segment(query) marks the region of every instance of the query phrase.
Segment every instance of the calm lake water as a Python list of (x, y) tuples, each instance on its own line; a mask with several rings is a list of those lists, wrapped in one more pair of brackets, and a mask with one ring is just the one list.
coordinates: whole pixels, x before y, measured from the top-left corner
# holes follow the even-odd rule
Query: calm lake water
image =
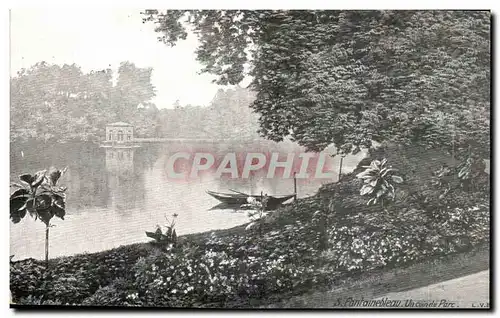
[[(226, 154), (231, 152), (243, 156), (248, 152), (268, 153), (277, 152), (284, 156), (279, 158), (283, 161), (288, 153), (303, 153), (304, 149), (292, 143), (257, 142), (253, 143), (231, 143), (223, 142), (215, 144), (178, 142), (178, 143), (144, 144), (139, 148), (123, 149), (101, 148), (98, 144), (88, 143), (47, 144), (41, 143), (19, 143), (11, 145), (10, 182), (17, 182), (19, 174), (31, 173), (54, 166), (60, 168), (67, 166), (68, 170), (60, 181), (61, 185), (67, 186), (67, 213), (64, 221), (54, 217), (52, 222), (55, 226), (50, 231), (50, 257), (100, 251), (128, 244), (151, 241), (145, 236), (145, 231), (154, 231), (157, 224), (165, 225), (165, 217), (178, 213), (176, 229), (179, 235), (233, 227), (248, 221), (245, 211), (211, 209), (220, 202), (206, 194), (206, 190), (228, 192), (232, 189), (246, 193), (293, 194), (293, 179), (285, 178), (278, 176), (271, 179), (266, 178), (267, 169), (261, 169), (247, 179), (231, 179), (227, 174), (220, 177), (214, 176), (216, 167), (195, 178), (171, 179), (167, 173), (167, 162), (171, 155), (178, 152), (203, 152), (213, 154), (218, 164)], [(19, 223), (10, 225), (10, 253), (15, 255), (14, 259), (35, 258), (42, 259), (44, 255), (44, 224), (28, 216)], [(340, 157), (327, 158), (325, 170), (337, 172), (334, 179), (297, 179), (298, 197), (312, 196), (323, 183), (336, 181)], [(362, 153), (344, 159), (342, 172), (350, 172), (363, 157)], [(178, 172), (190, 171), (190, 162), (181, 159), (176, 167)]]

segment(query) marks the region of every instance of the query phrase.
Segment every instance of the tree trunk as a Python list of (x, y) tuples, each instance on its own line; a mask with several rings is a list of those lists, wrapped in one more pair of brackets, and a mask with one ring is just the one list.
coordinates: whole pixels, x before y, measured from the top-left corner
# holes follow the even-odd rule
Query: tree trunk
[(453, 126), (452, 135), (453, 133), (452, 146), (452, 165), (454, 168), (455, 164), (455, 126)]
[(297, 199), (297, 185), (296, 172), (293, 173), (294, 189), (294, 203)]
[(49, 249), (49, 228), (50, 228), (48, 224), (46, 225), (45, 246), (45, 259), (46, 267), (48, 267), (48, 263)]
[(339, 182), (341, 178), (342, 172), (342, 168), (344, 156), (341, 156), (340, 163), (339, 171), (338, 180), (337, 182)]

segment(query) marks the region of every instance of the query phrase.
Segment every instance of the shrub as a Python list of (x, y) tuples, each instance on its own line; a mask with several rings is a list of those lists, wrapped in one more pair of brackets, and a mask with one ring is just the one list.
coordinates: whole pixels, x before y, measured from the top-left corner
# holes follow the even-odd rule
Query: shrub
[(85, 271), (81, 270), (77, 271), (65, 271), (47, 270), (42, 262), (29, 259), (24, 261), (16, 262), (10, 266), (10, 289), (12, 294), (13, 302), (18, 303), (47, 304), (50, 302), (58, 304), (68, 304), (78, 303), (84, 298), (92, 294), (90, 280), (92, 280)]
[(83, 254), (71, 257), (58, 258), (50, 261), (50, 266), (46, 269), (41, 261), (30, 259), (11, 263), (10, 272), (10, 287), (14, 303), (30, 295), (34, 297), (40, 297), (44, 295), (45, 299), (49, 299), (63, 303), (79, 303), (84, 299), (91, 296), (102, 286), (110, 285), (119, 277), (130, 280), (133, 275), (132, 269), (137, 259), (148, 254), (147, 250), (132, 245), (94, 254)]
[(330, 246), (326, 254), (339, 271), (362, 271), (387, 266), (397, 266), (418, 261), (430, 256), (444, 255), (469, 250), (473, 247), (487, 241), (489, 237), (489, 211), (487, 205), (477, 205), (476, 207), (463, 209), (458, 208), (443, 210), (440, 215), (430, 219), (423, 210), (408, 210), (401, 213), (393, 213), (386, 219), (381, 218), (387, 213), (380, 213), (372, 218), (365, 217), (362, 213), (356, 217), (350, 218), (355, 222), (344, 222), (329, 228), (329, 234)]
[(10, 268), (10, 289), (14, 303), (21, 300), (19, 299), (29, 296), (37, 297), (42, 295), (40, 292), (40, 286), (44, 273), (46, 269), (41, 263), (31, 259), (11, 263)]
[(285, 293), (298, 288), (309, 288), (319, 281), (325, 278), (318, 274), (317, 269), (313, 264), (316, 257), (320, 239), (318, 229), (321, 222), (319, 210), (308, 222), (297, 221), (287, 225), (281, 230), (267, 230), (260, 233), (254, 232), (242, 237), (237, 235), (219, 237), (212, 235), (204, 244), (203, 249), (169, 248), (165, 251), (158, 251), (154, 254), (139, 260), (135, 266), (135, 285), (140, 300), (144, 305), (178, 307), (185, 306), (207, 306), (211, 303), (237, 303), (239, 299), (259, 298), (276, 293)]
[(379, 201), (383, 207), (384, 205), (384, 201), (393, 201), (395, 198), (395, 188), (393, 184), (398, 183), (402, 183), (403, 179), (399, 176), (395, 174), (396, 169), (394, 169), (390, 166), (386, 165), (388, 159), (384, 159), (381, 161), (377, 160), (373, 160), (369, 166), (363, 166), (366, 170), (358, 174), (357, 178), (364, 180), (364, 184), (360, 191), (360, 195), (365, 196), (366, 195), (370, 197), (366, 205), (375, 204)]
[(82, 301), (82, 305), (87, 306), (138, 306), (143, 305), (138, 298), (137, 293), (126, 279), (122, 278), (116, 278), (110, 285), (99, 288), (92, 296), (88, 297)]
[(157, 306), (159, 305), (176, 307), (183, 306), (191, 306), (197, 303), (216, 301), (223, 301), (235, 294), (235, 275), (237, 271), (237, 259), (231, 258), (224, 252), (207, 251), (202, 257), (193, 258), (193, 251), (171, 249), (166, 252), (160, 252), (139, 260), (135, 266), (135, 285), (138, 289), (139, 298), (146, 304)]
[(118, 305), (120, 306), (124, 305), (124, 302), (120, 296), (120, 291), (115, 288), (116, 287), (110, 286), (107, 286), (100, 288), (91, 296), (83, 300), (82, 303), (83, 306), (114, 306)]
[(79, 270), (72, 273), (64, 272), (56, 274), (50, 278), (50, 276), (43, 280), (40, 287), (40, 292), (42, 292), (45, 298), (60, 302), (64, 304), (70, 304), (79, 303), (84, 299), (93, 293), (92, 284), (92, 279), (85, 270)]

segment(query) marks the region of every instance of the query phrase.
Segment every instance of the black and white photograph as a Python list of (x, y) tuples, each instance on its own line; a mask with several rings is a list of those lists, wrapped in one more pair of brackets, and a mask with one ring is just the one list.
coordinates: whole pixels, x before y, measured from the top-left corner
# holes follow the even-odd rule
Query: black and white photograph
[(490, 309), (492, 142), (492, 11), (482, 10), (189, 9), (147, 8), (41, 8), (10, 9), (9, 128), (9, 202), (9, 275), (10, 309), (54, 309), (238, 309), (423, 310)]

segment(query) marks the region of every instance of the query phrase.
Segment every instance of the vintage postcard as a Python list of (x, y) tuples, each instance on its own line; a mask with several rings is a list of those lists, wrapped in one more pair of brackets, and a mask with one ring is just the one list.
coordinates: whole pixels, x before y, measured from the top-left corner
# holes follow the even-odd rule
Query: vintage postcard
[(132, 307), (238, 309), (426, 309), (491, 309), (490, 295), (491, 11), (431, 10), (173, 10), (158, 8), (80, 10), (23, 8), (10, 11), (10, 306), (14, 308), (105, 308)]

